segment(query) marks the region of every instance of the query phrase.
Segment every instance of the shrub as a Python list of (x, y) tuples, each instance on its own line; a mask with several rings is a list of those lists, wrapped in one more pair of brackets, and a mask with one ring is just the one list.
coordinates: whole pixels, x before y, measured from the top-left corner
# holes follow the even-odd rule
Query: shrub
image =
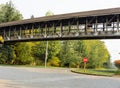
[(48, 61), (48, 65), (53, 66), (59, 67), (58, 66), (60, 65), (60, 61), (58, 57), (51, 57), (53, 58)]
[(118, 75), (120, 75), (120, 70), (117, 70), (115, 74)]
[(117, 68), (120, 69), (120, 60), (115, 60), (114, 63)]

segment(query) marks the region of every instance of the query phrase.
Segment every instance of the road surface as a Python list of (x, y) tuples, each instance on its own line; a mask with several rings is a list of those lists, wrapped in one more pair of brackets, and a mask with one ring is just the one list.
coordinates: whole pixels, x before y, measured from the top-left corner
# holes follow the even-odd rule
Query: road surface
[(0, 88), (120, 88), (120, 78), (114, 77), (110, 77), (94, 76), (84, 75), (80, 74), (72, 73), (67, 69), (52, 69), (45, 68), (47, 69), (42, 68), (38, 68), (22, 67), (14, 67), (0, 66)]

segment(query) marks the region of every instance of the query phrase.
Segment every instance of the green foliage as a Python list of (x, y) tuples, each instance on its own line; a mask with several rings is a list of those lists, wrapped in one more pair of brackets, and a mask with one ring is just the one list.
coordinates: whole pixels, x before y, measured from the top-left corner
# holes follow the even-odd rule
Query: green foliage
[(86, 40), (84, 41), (83, 41), (85, 49), (84, 50), (85, 55), (88, 59), (89, 62), (88, 63), (87, 67), (92, 68), (98, 68), (103, 67), (103, 63), (107, 62), (106, 63), (109, 61), (109, 53), (105, 46), (103, 42), (98, 40)]
[[(17, 20), (21, 20), (22, 18), (22, 16), (18, 10), (16, 9), (15, 8), (11, 1), (9, 2), (8, 2), (5, 4), (0, 5), (0, 23), (8, 22)], [(13, 64), (16, 57), (14, 50), (13, 45), (9, 44), (4, 44), (0, 49), (0, 63), (3, 64)], [(2, 38), (1, 39), (3, 42)]]
[(34, 15), (31, 15), (31, 19), (35, 18), (34, 17)]
[(61, 51), (60, 52), (59, 57), (61, 61), (62, 66), (66, 66), (66, 65), (70, 67), (83, 67), (83, 58), (86, 57), (88, 58), (87, 68), (99, 68), (103, 67), (103, 64), (107, 63), (107, 66), (110, 60), (109, 57), (110, 57), (109, 53), (106, 48), (103, 42), (99, 40), (82, 40), (84, 41), (79, 40), (81, 41), (64, 41), (62, 45)]
[(46, 14), (46, 16), (53, 16), (54, 14), (52, 11), (48, 11)]
[(15, 8), (11, 1), (9, 3), (8, 1), (5, 5), (1, 5), (0, 8), (0, 23), (13, 21), (20, 20), (23, 18), (19, 11), (16, 9)]
[(118, 75), (120, 75), (120, 70), (117, 70), (115, 74)]
[(49, 67), (50, 66), (54, 66), (59, 67), (60, 65), (60, 61), (58, 57), (52, 57), (48, 62)]
[(60, 51), (61, 46), (61, 42), (59, 41), (49, 41), (51, 42), (47, 42), (49, 43), (48, 48), (48, 59), (53, 57), (57, 56)]
[[(45, 41), (41, 41), (43, 42), (40, 42), (34, 46), (32, 48), (32, 53), (35, 59), (37, 59), (37, 62), (38, 60), (43, 62), (44, 63), (46, 51), (46, 46), (47, 42)], [(61, 46), (60, 41), (51, 41), (49, 42), (48, 43), (48, 60), (52, 58), (52, 57), (56, 57), (59, 52), (60, 52), (60, 48)]]
[(117, 68), (120, 69), (120, 60), (115, 60), (114, 63)]
[(14, 57), (14, 53), (12, 52), (14, 52), (12, 48), (11, 49), (11, 45), (7, 45), (5, 44), (1, 47), (0, 48), (0, 63), (3, 64), (11, 64), (12, 60)]
[(35, 59), (42, 60), (44, 63), (45, 56), (46, 46), (46, 42), (41, 42), (32, 47), (32, 51), (34, 51), (32, 53), (35, 58)]
[(61, 61), (61, 65), (63, 66), (72, 67), (76, 67), (80, 64), (81, 60), (81, 55), (80, 57), (78, 53), (76, 53), (76, 51), (74, 49), (74, 43), (77, 43), (74, 41), (63, 41), (62, 43), (62, 47), (60, 53), (59, 52), (59, 57)]
[(33, 61), (33, 57), (31, 55), (31, 50), (30, 46), (26, 43), (17, 43), (15, 46), (15, 53), (17, 57), (16, 58), (15, 63), (18, 64), (29, 64)]

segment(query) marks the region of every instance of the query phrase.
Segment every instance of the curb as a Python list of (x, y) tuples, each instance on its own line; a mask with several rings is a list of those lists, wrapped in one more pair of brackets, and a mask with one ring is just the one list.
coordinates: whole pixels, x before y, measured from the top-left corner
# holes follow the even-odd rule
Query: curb
[(71, 70), (71, 72), (79, 74), (89, 75), (98, 76), (102, 76), (109, 77), (113, 77), (115, 75), (104, 75), (92, 74), (87, 73), (77, 72), (73, 70)]

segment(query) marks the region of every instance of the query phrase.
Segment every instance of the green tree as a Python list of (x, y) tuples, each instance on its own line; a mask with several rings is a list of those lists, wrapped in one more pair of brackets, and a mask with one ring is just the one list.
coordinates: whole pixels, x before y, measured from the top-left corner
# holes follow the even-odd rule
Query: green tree
[(89, 68), (99, 68), (103, 67), (103, 64), (108, 62), (110, 58), (109, 59), (110, 56), (108, 51), (103, 42), (99, 40), (85, 40), (83, 41), (84, 45), (84, 54), (88, 59), (89, 60), (88, 65)]
[(31, 49), (30, 45), (27, 44), (29, 43), (25, 43), (21, 42), (23, 43), (16, 43), (15, 46), (15, 53), (17, 57), (16, 56), (15, 64), (31, 64), (33, 60), (33, 57), (31, 55)]
[(0, 48), (0, 63), (3, 64), (11, 64), (12, 60), (14, 57), (14, 48), (13, 50), (12, 45), (9, 45), (5, 44), (1, 47)]
[[(0, 7), (0, 23), (8, 22), (12, 21), (21, 20), (23, 18), (19, 11), (15, 8), (12, 2), (10, 2), (12, 1), (8, 2), (5, 4), (1, 4)], [(15, 55), (13, 46), (14, 44), (13, 45), (9, 44), (4, 44), (0, 49), (0, 63), (7, 64), (12, 64), (13, 63), (15, 58), (16, 58), (16, 55)], [(1, 37), (2, 43), (3, 41)]]
[(31, 19), (35, 18), (34, 15), (31, 15), (30, 19), (31, 17)]
[(79, 65), (81, 61), (81, 57), (79, 57), (78, 53), (75, 51), (74, 46), (76, 42), (77, 41), (63, 41), (62, 43), (62, 47), (60, 53), (59, 52), (59, 57), (61, 61), (61, 66), (73, 67), (77, 67)]
[(87, 67), (90, 68), (100, 68), (104, 67), (105, 63), (107, 65), (109, 65), (110, 60), (110, 56), (108, 51), (103, 42), (99, 40), (81, 40), (77, 41), (64, 41), (62, 45), (61, 51), (60, 52), (59, 57), (61, 61), (62, 66), (68, 65), (69, 66), (75, 66), (79, 67), (77, 66), (83, 67), (83, 58), (85, 57), (89, 58), (88, 59)]
[(83, 40), (79, 40), (74, 42), (74, 46), (73, 46), (76, 54), (77, 54), (79, 60), (79, 64), (77, 65), (80, 67), (84, 67), (82, 66), (83, 64), (83, 58), (86, 57), (85, 52), (85, 48)]
[[(45, 55), (46, 47), (46, 43), (44, 42), (39, 42), (39, 43), (32, 47), (32, 53), (34, 57), (36, 62), (41, 62), (42, 60), (42, 65), (44, 63)], [(41, 64), (39, 63), (38, 63), (36, 64)]]
[[(41, 41), (43, 42), (38, 43), (34, 46), (32, 48), (32, 53), (36, 60), (37, 61), (43, 62), (41, 63), (43, 64), (44, 63), (46, 51), (46, 41)], [(50, 43), (49, 41), (48, 49), (48, 53), (49, 51), (48, 56), (48, 62), (50, 58), (51, 60), (52, 58), (53, 57), (57, 57), (58, 52), (59, 53), (61, 45), (59, 41), (51, 41)]]
[(46, 12), (46, 16), (53, 16), (55, 14), (53, 12), (49, 10), (50, 11)]
[(15, 8), (12, 2), (10, 2), (12, 1), (8, 2), (4, 5), (5, 4), (0, 5), (0, 23), (13, 21), (20, 20), (23, 18), (22, 15), (23, 14), (19, 14), (21, 13), (16, 9)]

